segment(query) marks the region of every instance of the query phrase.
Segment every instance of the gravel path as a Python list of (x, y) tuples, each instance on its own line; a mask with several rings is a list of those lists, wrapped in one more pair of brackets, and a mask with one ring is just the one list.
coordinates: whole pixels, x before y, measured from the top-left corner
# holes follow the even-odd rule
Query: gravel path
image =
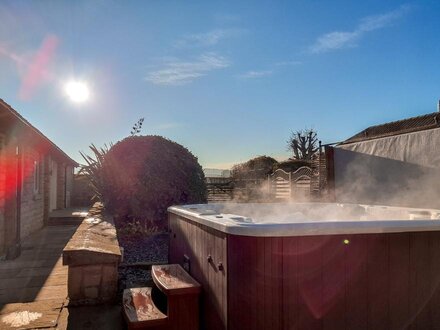
[(124, 288), (147, 286), (152, 286), (152, 281), (149, 267), (143, 266), (129, 266), (138, 263), (155, 263), (162, 264), (168, 262), (168, 251), (169, 233), (159, 233), (143, 237), (118, 237), (120, 246), (124, 248), (124, 259), (122, 265), (129, 265), (119, 268), (119, 286), (121, 293)]

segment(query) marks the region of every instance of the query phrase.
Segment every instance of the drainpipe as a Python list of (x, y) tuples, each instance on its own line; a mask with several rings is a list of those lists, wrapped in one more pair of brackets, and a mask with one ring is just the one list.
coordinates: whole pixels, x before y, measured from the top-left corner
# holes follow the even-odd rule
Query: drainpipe
[(319, 145), (318, 162), (318, 196), (319, 200), (321, 198), (321, 194), (322, 184), (321, 185), (322, 179), (322, 168), (321, 164), (322, 150), (322, 143), (320, 139), (319, 141)]

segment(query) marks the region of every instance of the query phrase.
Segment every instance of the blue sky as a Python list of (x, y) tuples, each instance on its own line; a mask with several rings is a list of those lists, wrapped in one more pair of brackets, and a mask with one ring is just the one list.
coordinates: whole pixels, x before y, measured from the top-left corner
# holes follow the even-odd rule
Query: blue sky
[[(43, 1), (1, 1), (0, 7), (0, 96), (76, 160), (82, 161), (78, 151), (87, 151), (89, 143), (101, 145), (107, 142), (116, 142), (129, 134), (131, 127), (140, 117), (145, 117), (143, 134), (159, 134), (181, 143), (195, 154), (203, 166), (225, 168), (255, 156), (265, 154), (281, 159), (289, 158), (285, 143), (293, 129), (314, 128), (324, 143), (341, 141), (370, 125), (435, 111), (440, 94), (440, 1), (403, 2), (399, 1), (99, 1)], [(87, 82), (91, 95), (90, 100), (81, 104), (71, 103), (62, 88), (71, 78)]]

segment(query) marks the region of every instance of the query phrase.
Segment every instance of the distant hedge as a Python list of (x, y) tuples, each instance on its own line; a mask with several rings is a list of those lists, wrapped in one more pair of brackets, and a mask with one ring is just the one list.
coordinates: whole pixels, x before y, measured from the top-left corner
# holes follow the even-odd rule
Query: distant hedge
[(288, 159), (288, 160), (281, 162), (277, 163), (274, 167), (274, 170), (279, 169), (281, 169), (287, 172), (293, 172), (300, 168), (301, 167), (306, 166), (310, 167), (311, 165), (311, 161), (306, 160)]
[(204, 174), (196, 157), (182, 145), (159, 136), (130, 136), (112, 146), (104, 158), (103, 167), (105, 181), (104, 195), (107, 206), (112, 209), (119, 218), (130, 220), (136, 220), (142, 223), (153, 223), (162, 227), (166, 225), (167, 207), (177, 204), (202, 203), (206, 202), (206, 190)]
[(237, 181), (241, 180), (252, 179), (256, 180), (261, 179), (266, 179), (268, 174), (272, 173), (274, 168), (278, 163), (274, 158), (267, 156), (263, 155), (251, 159), (243, 163), (234, 165), (231, 172), (232, 178)]

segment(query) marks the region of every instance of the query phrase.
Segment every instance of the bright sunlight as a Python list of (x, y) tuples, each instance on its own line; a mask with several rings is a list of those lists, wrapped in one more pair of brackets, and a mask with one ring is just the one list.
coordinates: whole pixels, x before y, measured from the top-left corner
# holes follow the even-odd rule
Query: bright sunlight
[(90, 93), (88, 86), (85, 82), (77, 81), (70, 81), (65, 84), (64, 90), (71, 101), (77, 103), (81, 103), (85, 102), (89, 99)]

